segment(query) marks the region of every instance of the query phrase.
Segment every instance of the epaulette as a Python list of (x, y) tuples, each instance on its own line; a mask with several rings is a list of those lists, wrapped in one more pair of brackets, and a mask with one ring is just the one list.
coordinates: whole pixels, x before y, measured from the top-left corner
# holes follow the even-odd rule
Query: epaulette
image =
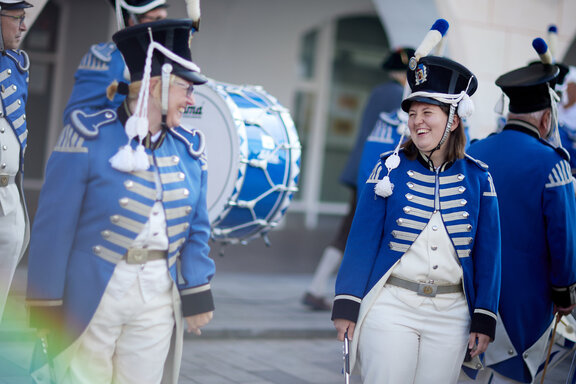
[(384, 112), (380, 113), (379, 118), (387, 124), (397, 126), (401, 124), (401, 122), (396, 112), (390, 113), (389, 113)]
[(543, 144), (551, 148), (557, 153), (559, 154), (561, 158), (567, 161), (571, 160), (570, 159), (570, 156), (566, 149), (560, 146), (556, 147), (547, 141), (541, 138), (537, 139)]
[(117, 116), (115, 111), (111, 109), (107, 109), (91, 114), (87, 114), (81, 110), (75, 110), (70, 114), (70, 119), (73, 129), (86, 139), (92, 139), (98, 136), (100, 127), (114, 121)]
[(112, 58), (112, 55), (117, 48), (113, 42), (104, 43), (96, 44), (91, 46), (90, 51), (95, 57), (104, 62), (110, 62)]
[(205, 139), (204, 135), (200, 130), (192, 129), (188, 129), (181, 126), (170, 128), (170, 132), (174, 134), (175, 137), (184, 143), (187, 147), (189, 154), (195, 158), (199, 158), (203, 156), (205, 148)]
[(568, 151), (563, 147), (556, 147), (555, 150), (564, 160), (569, 161), (570, 161), (570, 155)]
[(4, 52), (6, 56), (13, 60), (21, 73), (24, 73), (28, 71), (30, 66), (30, 61), (27, 53), (23, 50), (6, 50)]
[(471, 155), (465, 154), (466, 159), (470, 160), (471, 162), (475, 164), (481, 169), (485, 171), (487, 171), (489, 167), (487, 164), (480, 160), (472, 157)]

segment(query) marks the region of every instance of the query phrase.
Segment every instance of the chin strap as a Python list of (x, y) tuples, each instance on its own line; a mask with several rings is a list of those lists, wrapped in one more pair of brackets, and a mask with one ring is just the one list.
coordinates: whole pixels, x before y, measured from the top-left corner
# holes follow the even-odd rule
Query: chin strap
[[(3, 53), (5, 51), (4, 46), (4, 44), (3, 35), (1, 31), (2, 30), (1, 17), (0, 19), (0, 53)], [(2, 7), (0, 5), (0, 11), (2, 11)]]
[(556, 148), (562, 146), (558, 128), (558, 107), (557, 103), (559, 102), (560, 98), (553, 88), (549, 86), (549, 90), (551, 102), (551, 116), (550, 129), (548, 134), (545, 139), (552, 145)]
[(170, 82), (170, 78), (173, 68), (171, 64), (167, 63), (162, 66), (161, 79), (161, 92), (162, 122), (165, 126), (168, 108), (168, 103)]

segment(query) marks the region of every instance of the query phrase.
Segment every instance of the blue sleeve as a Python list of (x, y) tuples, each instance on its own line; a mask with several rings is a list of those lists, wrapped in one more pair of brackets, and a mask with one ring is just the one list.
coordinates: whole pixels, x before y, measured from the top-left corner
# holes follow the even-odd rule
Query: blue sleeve
[[(62, 300), (68, 261), (73, 246), (74, 236), (80, 216), (89, 175), (89, 153), (80, 147), (75, 150), (71, 147), (61, 151), (57, 147), (52, 154), (47, 164), (45, 179), (40, 195), (38, 209), (35, 215), (31, 238), (28, 266), (28, 283), (27, 300)], [(61, 133), (61, 139), (68, 136), (67, 130), (73, 129), (69, 127)]]
[(210, 225), (206, 200), (207, 186), (207, 172), (203, 168), (200, 175), (200, 194), (195, 209), (195, 213), (194, 217), (190, 223), (190, 232), (180, 257), (181, 262), (180, 267), (180, 273), (182, 274), (184, 283), (179, 285), (179, 289), (181, 294), (183, 312), (184, 316), (189, 316), (201, 313), (212, 311), (214, 308), (213, 300), (210, 288), (210, 282), (215, 272), (215, 265), (213, 260), (209, 256), (210, 249), (208, 243), (210, 235)]
[(332, 318), (343, 318), (353, 321), (357, 321), (361, 301), (365, 294), (372, 272), (375, 261), (379, 253), (384, 231), (384, 225), (386, 214), (387, 199), (376, 197), (371, 183), (364, 188), (359, 196), (358, 203), (348, 239), (343, 259), (337, 276), (335, 298)]
[(481, 192), (478, 222), (474, 242), (472, 257), (474, 269), (473, 279), (474, 283), (475, 299), (471, 306), (473, 310), (471, 328), (471, 332), (478, 332), (489, 336), (494, 340), (501, 283), (501, 239), (499, 211), (496, 193), (490, 174), (486, 173), (481, 188)]
[(116, 109), (126, 97), (117, 93), (113, 100), (109, 100), (106, 95), (107, 87), (115, 81), (119, 82), (123, 81), (126, 82), (125, 75), (125, 63), (119, 50), (115, 49), (111, 52), (107, 52), (108, 57), (104, 59), (94, 54), (93, 49), (84, 56), (75, 74), (75, 83), (69, 99), (64, 111), (63, 117), (64, 125), (68, 124), (70, 120), (70, 115), (75, 109), (80, 109), (87, 113), (92, 113), (107, 108)]
[(576, 203), (574, 187), (571, 179), (570, 165), (564, 160), (560, 160), (549, 175), (543, 196), (543, 208), (545, 216), (547, 237), (550, 257), (550, 282), (554, 289), (553, 299), (556, 304), (565, 307), (575, 303), (568, 288), (576, 283)]

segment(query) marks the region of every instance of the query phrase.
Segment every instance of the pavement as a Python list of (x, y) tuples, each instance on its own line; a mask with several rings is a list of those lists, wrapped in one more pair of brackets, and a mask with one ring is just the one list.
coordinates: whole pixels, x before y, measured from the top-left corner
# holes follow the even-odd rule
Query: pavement
[[(213, 321), (202, 330), (202, 336), (186, 334), (180, 381), (183, 384), (224, 384), (228, 383), (263, 384), (303, 384), (307, 383), (324, 384), (345, 382), (342, 373), (342, 344), (336, 340), (329, 312), (311, 311), (301, 305), (300, 300), (312, 274), (269, 274), (223, 271), (215, 276), (212, 285), (216, 308)], [(23, 303), (26, 281), (26, 267), (18, 267), (0, 331), (0, 384), (32, 384), (28, 374), (35, 338), (33, 331), (25, 327), (26, 315)], [(356, 375), (351, 383), (361, 383)]]
[[(336, 340), (329, 312), (310, 311), (301, 304), (300, 300), (311, 278), (317, 259), (296, 254), (279, 256), (280, 249), (263, 247), (260, 243), (237, 250), (227, 249), (224, 257), (214, 256), (218, 271), (212, 283), (216, 309), (213, 321), (203, 329), (201, 337), (186, 333), (180, 380), (180, 384), (329, 384), (346, 382), (342, 373), (342, 344)], [(25, 327), (26, 315), (23, 303), (26, 280), (26, 268), (25, 263), (17, 270), (3, 322), (0, 326), (0, 384), (32, 384), (28, 374), (35, 334)], [(570, 368), (570, 359), (566, 360), (548, 372), (545, 384), (564, 384)], [(361, 384), (359, 376), (355, 374), (350, 379), (350, 384)], [(318, 249), (322, 250), (322, 239), (316, 239)]]

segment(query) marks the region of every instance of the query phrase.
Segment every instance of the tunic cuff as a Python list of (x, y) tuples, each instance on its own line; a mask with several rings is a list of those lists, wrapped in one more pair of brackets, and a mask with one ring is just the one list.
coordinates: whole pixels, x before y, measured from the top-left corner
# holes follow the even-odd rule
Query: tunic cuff
[(337, 295), (334, 300), (331, 319), (333, 320), (338, 319), (344, 319), (349, 320), (353, 322), (357, 322), (358, 317), (359, 313), (361, 300), (358, 298), (347, 295)]
[(497, 319), (496, 315), (489, 311), (485, 310), (476, 310), (472, 317), (470, 332), (475, 332), (483, 334), (489, 336), (491, 341), (494, 341)]
[(552, 287), (552, 291), (551, 296), (552, 300), (558, 307), (562, 308), (566, 308), (576, 303), (576, 284), (566, 287)]
[(29, 323), (30, 328), (54, 330), (58, 326), (62, 324), (63, 317), (62, 300), (34, 300), (27, 302), (28, 309)]
[(185, 289), (180, 291), (182, 303), (182, 308), (183, 316), (186, 317), (213, 311), (215, 309), (213, 298), (209, 284), (203, 286)]

